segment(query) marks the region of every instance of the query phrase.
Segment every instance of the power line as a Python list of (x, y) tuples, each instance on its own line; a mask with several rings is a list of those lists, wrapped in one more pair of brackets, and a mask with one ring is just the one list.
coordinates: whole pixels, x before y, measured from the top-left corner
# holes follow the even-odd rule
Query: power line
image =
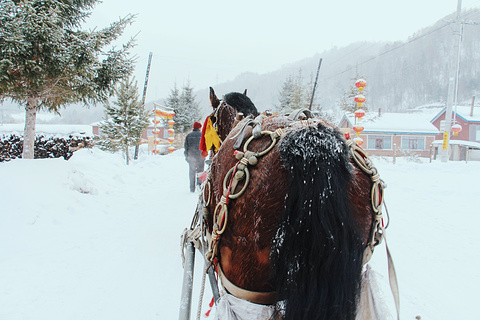
[(345, 70), (329, 77), (328, 77), (323, 80), (328, 80), (345, 73), (361, 65), (365, 64), (386, 54), (401, 48), (411, 43), (421, 39), (429, 35), (450, 25), (448, 22), (447, 24), (432, 30), (422, 35), (412, 39), (402, 44), (388, 50), (368, 59), (362, 62), (357, 64), (353, 67), (348, 68)]

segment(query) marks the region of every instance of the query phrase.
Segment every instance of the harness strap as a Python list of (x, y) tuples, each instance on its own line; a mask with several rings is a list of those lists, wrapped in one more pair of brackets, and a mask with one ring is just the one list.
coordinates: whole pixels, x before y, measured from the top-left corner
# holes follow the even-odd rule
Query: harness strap
[(253, 128), (252, 134), (255, 138), (256, 139), (261, 137), (261, 125), (265, 116), (266, 115), (260, 115), (253, 119), (247, 117), (248, 120), (242, 124), (242, 126), (239, 132), (234, 136), (229, 139), (233, 139), (237, 138), (237, 140), (233, 147), (235, 148), (233, 149), (239, 149), (241, 145), (241, 144), (244, 140), (246, 129), (248, 126), (252, 126)]
[(387, 256), (389, 281), (391, 289), (394, 299), (397, 315), (397, 320), (401, 319), (400, 318), (400, 303), (399, 290), (395, 267), (393, 261), (386, 239), (385, 234), (384, 237)]
[(224, 288), (231, 294), (236, 297), (256, 304), (271, 305), (276, 302), (276, 292), (259, 292), (247, 290), (239, 287), (235, 285), (227, 279), (223, 272), (219, 262), (217, 265), (217, 271), (220, 279)]
[(288, 117), (288, 119), (293, 121), (300, 120), (303, 118), (309, 119), (314, 117), (312, 113), (309, 109), (303, 108), (293, 111)]

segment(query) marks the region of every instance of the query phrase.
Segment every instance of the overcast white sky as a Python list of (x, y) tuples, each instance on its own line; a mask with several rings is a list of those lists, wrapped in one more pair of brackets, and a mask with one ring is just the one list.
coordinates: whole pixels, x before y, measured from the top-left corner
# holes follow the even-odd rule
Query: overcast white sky
[[(138, 57), (135, 75), (141, 91), (143, 86), (149, 52), (154, 52), (146, 101), (167, 97), (175, 82), (180, 88), (188, 79), (195, 90), (231, 80), (241, 73), (249, 71), (261, 74), (278, 69), (283, 65), (310, 57), (336, 46), (341, 47), (357, 41), (392, 41), (405, 40), (415, 32), (434, 23), (445, 16), (456, 11), (457, 0), (299, 0), (292, 1), (252, 0), (235, 1), (221, 0), (133, 0), (105, 0), (94, 9), (92, 16), (87, 21), (86, 28), (107, 26), (111, 22), (130, 13), (137, 14), (136, 22), (127, 28), (124, 39), (138, 33), (137, 46), (132, 52)], [(480, 7), (480, 0), (463, 0), (461, 8)]]

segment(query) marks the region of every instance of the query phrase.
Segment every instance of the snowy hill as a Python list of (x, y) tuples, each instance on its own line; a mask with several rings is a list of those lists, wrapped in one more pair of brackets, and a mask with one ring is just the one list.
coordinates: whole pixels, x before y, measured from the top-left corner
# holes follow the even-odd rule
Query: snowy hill
[[(71, 159), (17, 160), (0, 164), (0, 299), (0, 320), (84, 320), (177, 319), (183, 273), (180, 256), (180, 234), (190, 223), (198, 197), (188, 191), (188, 168), (181, 149), (167, 156), (148, 156), (142, 152), (140, 160), (127, 167), (120, 155), (85, 149), (76, 152)], [(478, 319), (475, 308), (480, 280), (478, 273), (480, 266), (480, 234), (476, 231), (480, 221), (476, 199), (480, 177), (480, 162), (409, 163), (400, 158), (396, 165), (382, 159), (373, 159), (387, 185), (386, 200), (391, 221), (387, 236), (396, 267), (400, 286), (402, 319), (414, 319), (418, 314), (424, 319)], [(386, 260), (384, 246), (379, 246), (373, 256), (372, 267), (380, 275), (379, 282), (390, 311), (394, 313), (386, 275)], [(193, 314), (198, 300), (201, 260), (197, 259)], [(204, 305), (211, 299), (211, 292), (207, 288)]]
[[(380, 108), (385, 112), (402, 112), (414, 107), (431, 103), (445, 104), (447, 98), (449, 65), (453, 36), (448, 21), (453, 20), (453, 15), (445, 17), (434, 24), (416, 32), (407, 41), (389, 42), (376, 42), (360, 41), (341, 48), (336, 47), (318, 54), (286, 65), (276, 71), (264, 74), (246, 72), (227, 82), (215, 86), (215, 90), (219, 95), (234, 91), (241, 92), (248, 88), (248, 95), (261, 111), (273, 108), (278, 102), (278, 93), (288, 76), (296, 76), (300, 69), (305, 81), (315, 77), (319, 58), (323, 58), (316, 94), (322, 107), (326, 110), (338, 111), (341, 98), (353, 83), (357, 73), (367, 81), (366, 96), (370, 110), (376, 110)], [(462, 45), (459, 90), (459, 102), (470, 102), (473, 95), (480, 96), (478, 84), (480, 80), (480, 50), (476, 47), (480, 40), (477, 24), (465, 25)], [(206, 112), (211, 112), (208, 97), (208, 88), (198, 88), (197, 97)], [(480, 9), (472, 9), (462, 12), (462, 20), (480, 23)]]

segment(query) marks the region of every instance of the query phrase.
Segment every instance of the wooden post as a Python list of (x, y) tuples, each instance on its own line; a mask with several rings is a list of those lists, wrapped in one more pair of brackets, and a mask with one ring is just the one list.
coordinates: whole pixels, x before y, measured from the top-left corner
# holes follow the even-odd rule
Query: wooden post
[(396, 143), (393, 143), (393, 164), (397, 163), (396, 162)]

